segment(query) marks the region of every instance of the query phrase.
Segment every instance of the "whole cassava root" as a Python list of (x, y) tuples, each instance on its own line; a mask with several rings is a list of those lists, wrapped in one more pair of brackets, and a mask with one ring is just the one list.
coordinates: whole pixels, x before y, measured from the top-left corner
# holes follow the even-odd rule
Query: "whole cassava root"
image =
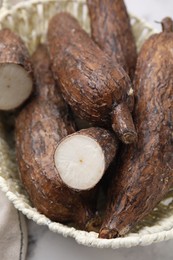
[[(44, 214), (52, 220), (60, 222), (73, 222), (80, 228), (84, 229), (91, 217), (93, 205), (89, 205), (89, 202), (85, 202), (84, 196), (80, 193), (71, 190), (63, 184), (55, 167), (54, 158), (54, 152), (59, 141), (66, 136), (73, 133), (75, 129), (73, 122), (70, 118), (67, 107), (56, 86), (50, 68), (50, 62), (46, 46), (40, 45), (32, 57), (32, 61), (34, 66), (34, 74), (36, 81), (36, 93), (26, 107), (23, 108), (16, 120), (16, 146), (17, 160), (22, 181), (26, 189), (33, 204), (40, 212)], [(92, 200), (90, 194), (86, 194), (88, 200)]]
[(33, 82), (32, 77), (32, 71), (31, 64), (28, 51), (22, 40), (14, 33), (8, 29), (2, 29), (0, 32), (0, 89), (1, 93), (0, 104), (0, 110), (7, 110), (14, 109), (20, 106), (30, 95), (32, 91)]
[(111, 57), (114, 62), (118, 62), (125, 70), (129, 74), (132, 79), (135, 71), (137, 57), (137, 53), (136, 48), (135, 41), (130, 23), (130, 19), (127, 12), (125, 4), (123, 0), (87, 0), (91, 22), (91, 34), (93, 39), (99, 46), (103, 50)]
[(76, 19), (67, 13), (59, 13), (52, 18), (49, 24), (48, 33), (48, 42), (49, 50), (53, 65), (52, 67), (55, 79), (59, 82), (63, 96), (66, 101), (78, 116), (90, 122), (94, 122), (98, 126), (104, 125), (108, 127), (114, 125), (114, 131), (118, 133), (120, 138), (126, 143), (133, 142), (136, 138), (136, 134), (133, 123), (132, 124), (132, 129), (125, 128), (125, 132), (120, 131), (121, 119), (120, 121), (116, 120), (116, 124), (114, 124), (114, 116), (111, 118), (112, 114), (116, 111), (118, 104), (125, 104), (127, 107), (127, 114), (124, 118), (124, 123), (128, 126), (129, 119), (132, 123), (130, 111), (131, 112), (133, 108), (133, 91), (131, 85), (130, 79), (123, 69), (118, 64), (114, 65), (110, 59), (92, 40), (89, 36), (80, 26)]
[(165, 18), (162, 22), (163, 32), (152, 36), (146, 41), (142, 48), (138, 58), (134, 84), (135, 88), (136, 100), (134, 115), (135, 124), (138, 135), (138, 140), (137, 144), (126, 147), (122, 153), (121, 162), (115, 170), (116, 174), (111, 184), (106, 216), (101, 228), (99, 236), (102, 238), (112, 238), (126, 234), (133, 226), (150, 212), (169, 190), (173, 183), (173, 137), (172, 133), (173, 127), (173, 56), (172, 48), (173, 44), (173, 21), (169, 18)]
[(87, 190), (92, 188), (99, 182), (107, 168), (114, 158), (118, 147), (118, 141), (114, 134), (102, 128), (92, 127), (93, 128), (84, 129), (74, 133), (74, 134), (68, 136), (61, 140), (56, 149), (55, 156), (55, 164), (61, 178), (64, 183), (68, 186), (74, 189), (79, 190)]

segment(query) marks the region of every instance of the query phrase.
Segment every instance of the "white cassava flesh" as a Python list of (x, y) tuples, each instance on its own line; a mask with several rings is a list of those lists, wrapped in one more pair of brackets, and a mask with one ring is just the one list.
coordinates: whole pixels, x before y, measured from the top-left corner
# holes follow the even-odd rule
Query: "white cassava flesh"
[(1, 64), (0, 67), (0, 93), (1, 91), (0, 100), (0, 109), (3, 110), (7, 110), (14, 109), (21, 105), (29, 96), (31, 94), (32, 88), (33, 83), (31, 77), (23, 67), (19, 65), (15, 64), (5, 63), (7, 64)]
[(55, 165), (62, 180), (66, 185), (74, 189), (81, 190), (86, 190), (90, 189), (96, 185), (99, 181), (103, 175), (105, 170), (105, 157), (102, 149), (98, 142), (92, 138), (88, 136), (81, 135), (76, 134), (68, 137), (61, 141), (56, 150), (54, 158), (55, 160)]

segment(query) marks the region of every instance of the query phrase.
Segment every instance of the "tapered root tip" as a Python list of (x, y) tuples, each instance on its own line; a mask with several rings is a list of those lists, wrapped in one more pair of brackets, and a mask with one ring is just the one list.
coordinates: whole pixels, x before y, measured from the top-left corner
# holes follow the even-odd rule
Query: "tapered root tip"
[(96, 216), (94, 217), (88, 221), (86, 225), (86, 229), (88, 232), (93, 231), (98, 233), (102, 223), (102, 218), (100, 216)]
[(99, 233), (99, 238), (106, 239), (110, 239), (119, 237), (119, 235), (118, 231), (114, 229), (112, 230), (105, 228), (103, 228)]
[(112, 127), (115, 133), (116, 133), (120, 140), (126, 144), (134, 143), (137, 139), (137, 135), (133, 121), (132, 116), (129, 110), (129, 109), (125, 103), (122, 103), (117, 106), (113, 108), (112, 115)]
[(128, 133), (124, 133), (121, 138), (123, 142), (123, 143), (128, 144), (130, 144), (136, 142), (137, 138), (137, 133), (135, 132), (126, 132)]

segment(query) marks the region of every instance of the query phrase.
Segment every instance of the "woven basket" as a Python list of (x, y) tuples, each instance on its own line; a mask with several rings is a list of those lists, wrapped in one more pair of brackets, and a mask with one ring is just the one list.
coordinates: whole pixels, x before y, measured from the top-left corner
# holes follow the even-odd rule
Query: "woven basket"
[[(111, 240), (102, 239), (98, 239), (98, 234), (94, 232), (88, 232), (77, 230), (74, 228), (50, 221), (47, 217), (39, 213), (36, 209), (32, 207), (19, 179), (17, 168), (15, 161), (15, 150), (10, 146), (9, 137), (10, 135), (4, 122), (7, 118), (4, 120), (3, 115), (0, 119), (0, 187), (6, 194), (9, 200), (12, 201), (15, 207), (30, 219), (41, 225), (47, 225), (50, 230), (61, 234), (64, 236), (69, 236), (75, 238), (76, 241), (81, 244), (101, 248), (111, 248), (130, 247), (138, 245), (148, 245), (157, 242), (173, 238), (173, 191), (170, 191), (166, 198), (155, 208), (153, 212), (149, 215), (140, 223), (135, 228), (131, 233), (122, 238), (110, 239)], [(19, 34), (25, 42), (31, 53), (34, 51), (38, 43), (44, 41), (49, 19), (57, 12), (64, 10), (68, 11), (77, 17), (83, 28), (89, 32), (89, 19), (87, 11), (87, 7), (84, 1), (33, 1), (28, 1), (22, 2), (11, 8), (7, 0), (3, 2), (0, 12), (0, 28), (7, 27)], [(131, 15), (131, 19), (138, 49), (139, 50), (142, 43), (148, 37), (155, 31), (139, 19)]]

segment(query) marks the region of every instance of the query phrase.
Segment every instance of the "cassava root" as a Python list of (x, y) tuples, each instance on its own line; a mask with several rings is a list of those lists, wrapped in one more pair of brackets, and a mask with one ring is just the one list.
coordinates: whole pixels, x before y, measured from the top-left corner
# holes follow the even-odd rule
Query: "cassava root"
[(73, 121), (70, 117), (67, 106), (61, 96), (53, 78), (50, 68), (50, 62), (47, 50), (44, 45), (40, 45), (33, 55), (32, 60), (36, 82), (36, 93), (19, 114), (16, 120), (16, 146), (17, 160), (22, 181), (28, 193), (32, 203), (39, 211), (52, 220), (64, 223), (68, 222), (72, 222), (79, 228), (85, 229), (86, 227), (90, 227), (90, 222), (93, 215), (93, 202), (95, 199), (95, 191), (93, 190), (89, 193), (83, 194), (71, 190), (63, 184), (55, 167), (54, 158), (54, 152), (59, 141), (66, 136), (75, 132), (75, 128)]
[(118, 166), (114, 169), (115, 174), (109, 192), (108, 204), (105, 218), (101, 227), (99, 237), (102, 238), (111, 238), (124, 235), (154, 208), (169, 190), (173, 183), (173, 137), (172, 133), (173, 125), (173, 104), (172, 100), (173, 94), (173, 54), (172, 50), (173, 34), (173, 21), (169, 18), (165, 18), (162, 22), (163, 32), (151, 36), (144, 44), (141, 50), (138, 58), (134, 84), (136, 103), (134, 111), (134, 119), (138, 135), (138, 139), (137, 143), (123, 149), (121, 159)]
[(112, 61), (116, 63), (118, 62), (125, 70), (130, 76), (133, 80), (136, 65), (137, 55), (135, 41), (130, 23), (130, 19), (125, 6), (124, 0), (87, 0), (91, 22), (91, 34), (93, 39), (103, 51), (104, 51), (111, 57)]
[[(67, 103), (71, 106), (72, 110), (80, 117), (99, 126), (103, 125), (109, 128), (112, 125), (114, 125), (113, 129), (117, 132), (122, 141), (126, 143), (134, 142), (137, 138), (130, 112), (133, 110), (133, 94), (132, 85), (128, 76), (121, 66), (112, 63), (111, 59), (93, 42), (89, 36), (80, 26), (76, 19), (67, 13), (59, 13), (52, 18), (49, 24), (48, 33), (48, 43), (50, 55), (52, 62), (52, 68), (55, 79), (59, 82), (62, 94)], [(123, 119), (128, 127), (130, 120), (130, 125), (134, 130), (127, 128), (125, 133), (118, 128), (122, 125), (117, 119), (115, 124), (114, 121), (114, 115), (111, 120), (111, 115), (118, 105), (124, 103), (126, 104), (128, 113)]]

